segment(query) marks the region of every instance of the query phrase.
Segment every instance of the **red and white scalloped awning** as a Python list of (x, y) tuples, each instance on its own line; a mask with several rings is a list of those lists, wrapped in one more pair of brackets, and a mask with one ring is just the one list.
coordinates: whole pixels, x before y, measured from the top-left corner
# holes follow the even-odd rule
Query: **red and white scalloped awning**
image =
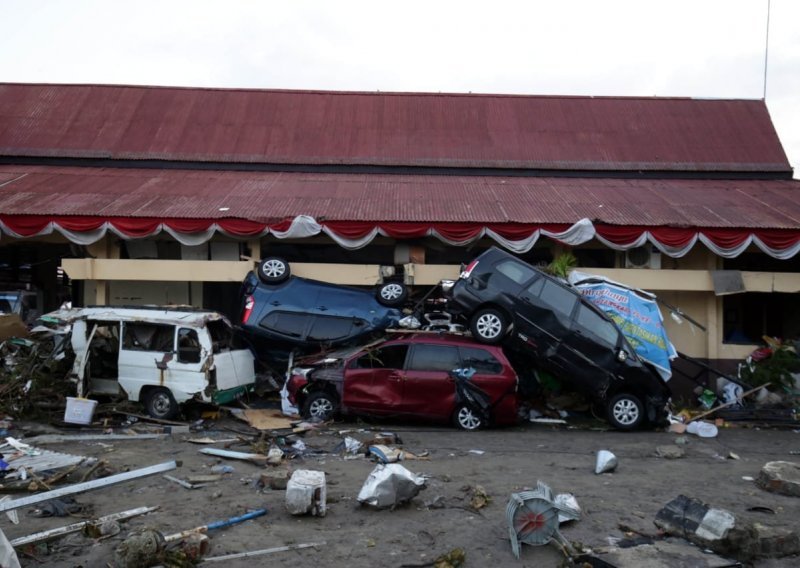
[(254, 238), (271, 235), (279, 239), (301, 239), (324, 233), (344, 248), (353, 250), (367, 246), (378, 234), (400, 240), (434, 237), (450, 245), (463, 246), (486, 236), (504, 248), (519, 253), (529, 251), (541, 236), (575, 247), (594, 239), (615, 250), (628, 250), (650, 243), (669, 257), (678, 258), (688, 253), (699, 241), (716, 254), (725, 258), (735, 258), (752, 244), (775, 259), (790, 259), (800, 251), (800, 230), (774, 229), (755, 230), (620, 226), (593, 223), (587, 218), (572, 224), (510, 224), (326, 221), (319, 222), (310, 216), (302, 215), (276, 223), (264, 223), (246, 220), (227, 219), (214, 221), (206, 219), (106, 218), (69, 216), (61, 217), (0, 215), (0, 229), (7, 235), (17, 238), (28, 238), (60, 233), (73, 243), (87, 245), (102, 239), (109, 232), (124, 240), (150, 237), (166, 232), (182, 244), (197, 245), (210, 240), (216, 232), (236, 238)]

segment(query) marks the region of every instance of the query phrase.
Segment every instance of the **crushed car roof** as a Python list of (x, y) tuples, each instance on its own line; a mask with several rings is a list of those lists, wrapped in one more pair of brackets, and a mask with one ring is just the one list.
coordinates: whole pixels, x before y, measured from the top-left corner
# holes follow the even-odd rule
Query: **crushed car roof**
[(103, 321), (107, 320), (116, 321), (143, 321), (154, 323), (201, 326), (210, 321), (227, 320), (224, 316), (216, 312), (189, 308), (180, 308), (176, 306), (154, 306), (150, 307), (142, 306), (137, 307), (94, 306), (90, 307), (65, 309), (49, 313), (45, 317), (65, 322), (71, 322), (83, 319)]

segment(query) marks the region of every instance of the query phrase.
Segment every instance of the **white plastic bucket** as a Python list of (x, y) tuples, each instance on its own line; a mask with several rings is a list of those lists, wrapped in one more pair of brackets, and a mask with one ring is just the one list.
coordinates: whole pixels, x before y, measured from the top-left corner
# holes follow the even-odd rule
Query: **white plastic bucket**
[(97, 405), (97, 401), (88, 399), (81, 398), (67, 397), (67, 402), (64, 417), (64, 422), (74, 424), (89, 425), (92, 421), (94, 412)]

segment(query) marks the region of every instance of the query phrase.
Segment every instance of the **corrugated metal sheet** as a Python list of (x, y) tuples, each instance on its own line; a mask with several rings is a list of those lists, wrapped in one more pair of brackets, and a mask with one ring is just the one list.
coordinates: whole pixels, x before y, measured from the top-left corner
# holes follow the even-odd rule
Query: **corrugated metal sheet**
[(171, 170), (121, 169), (0, 166), (0, 179), (13, 179), (0, 187), (0, 213), (8, 215), (81, 215), (105, 217), (134, 217), (219, 219), (234, 218), (268, 222), (309, 214), (318, 220), (497, 223), (573, 223), (582, 218), (613, 225), (798, 229), (800, 225), (800, 181), (675, 180), (450, 176), (216, 172)]
[(673, 98), (612, 98), (447, 94), (317, 92), (79, 85), (0, 84), (0, 154), (17, 156), (84, 157), (144, 160), (151, 159), (249, 163), (328, 165), (339, 164), (599, 170), (635, 170), (791, 172), (790, 166), (771, 122), (765, 103), (757, 100), (700, 100)]

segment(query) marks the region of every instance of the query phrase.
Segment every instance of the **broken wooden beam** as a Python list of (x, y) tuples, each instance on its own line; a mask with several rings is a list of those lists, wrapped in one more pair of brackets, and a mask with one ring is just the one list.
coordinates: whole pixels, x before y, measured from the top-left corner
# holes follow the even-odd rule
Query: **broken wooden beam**
[(15, 500), (0, 502), (0, 512), (16, 509), (26, 506), (35, 504), (59, 497), (80, 493), (124, 482), (173, 470), (180, 466), (182, 462), (170, 461), (131, 471), (109, 476), (104, 478), (92, 480), (60, 488)]
[(125, 520), (133, 517), (142, 515), (157, 510), (159, 506), (152, 507), (141, 507), (121, 512), (108, 515), (92, 520), (83, 521), (17, 538), (10, 542), (13, 547), (19, 547), (44, 541), (81, 531), (86, 526), (92, 524), (101, 524), (108, 521), (114, 521)]
[(211, 557), (203, 559), (203, 563), (225, 561), (234, 559), (258, 556), (263, 555), (286, 551), (295, 550), (326, 545), (326, 541), (321, 542), (306, 543), (282, 546), (246, 552), (230, 554), (221, 556)]
[(198, 452), (208, 455), (224, 458), (248, 461), (256, 465), (263, 466), (267, 464), (267, 455), (262, 454), (239, 452), (215, 448), (203, 448)]

